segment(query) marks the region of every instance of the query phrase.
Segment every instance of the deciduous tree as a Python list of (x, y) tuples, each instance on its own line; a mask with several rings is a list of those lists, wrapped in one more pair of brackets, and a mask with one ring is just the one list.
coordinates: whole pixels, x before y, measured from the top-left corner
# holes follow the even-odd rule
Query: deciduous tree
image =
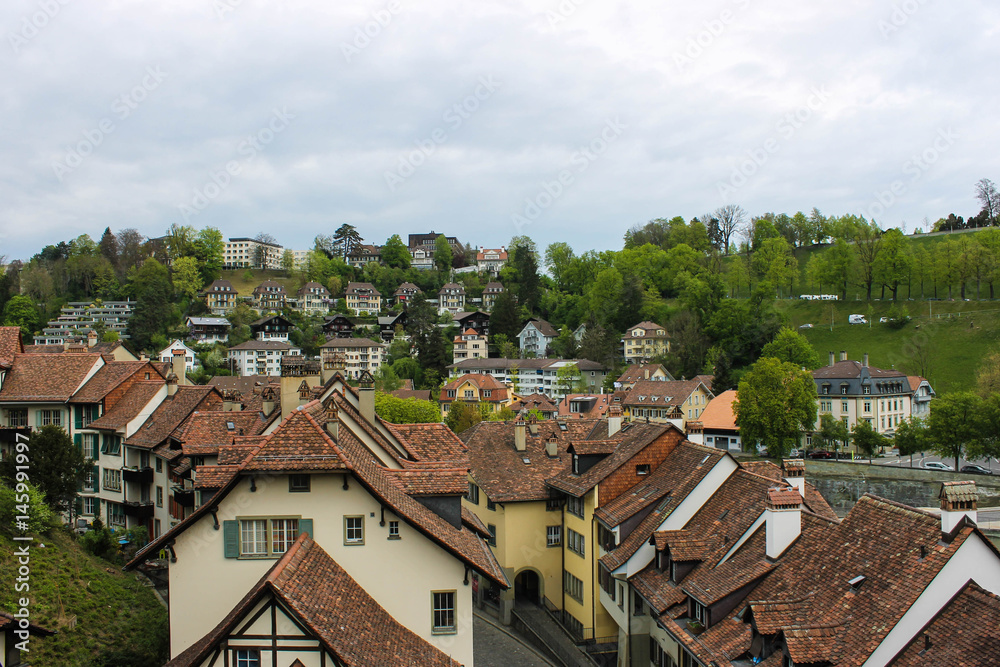
[(744, 441), (766, 445), (770, 457), (782, 457), (789, 451), (803, 430), (811, 430), (815, 424), (817, 403), (815, 383), (811, 374), (789, 363), (772, 358), (760, 358), (740, 381), (736, 400), (732, 406)]
[(761, 352), (761, 357), (773, 357), (783, 361), (808, 370), (820, 367), (820, 357), (804, 336), (791, 328), (785, 327), (780, 330), (771, 342), (764, 346)]
[(981, 435), (978, 420), (983, 400), (973, 392), (958, 392), (942, 396), (936, 399), (928, 420), (931, 449), (942, 457), (954, 457), (956, 471), (960, 459), (969, 448), (975, 448)]

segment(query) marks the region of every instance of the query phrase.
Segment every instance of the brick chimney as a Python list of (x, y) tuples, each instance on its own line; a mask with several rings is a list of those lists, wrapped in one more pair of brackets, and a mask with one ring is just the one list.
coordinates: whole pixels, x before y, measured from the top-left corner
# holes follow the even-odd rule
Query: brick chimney
[(786, 459), (782, 461), (783, 476), (785, 481), (791, 486), (798, 490), (801, 497), (804, 498), (805, 492), (805, 467), (803, 459)]
[(270, 415), (275, 407), (276, 390), (271, 386), (267, 386), (261, 391), (262, 403), (262, 410), (265, 415)]
[(526, 423), (520, 414), (514, 423), (514, 442), (516, 451), (522, 452), (526, 451)]
[(976, 524), (977, 518), (978, 492), (974, 481), (967, 480), (965, 481), (947, 482), (943, 483), (939, 496), (941, 512), (942, 532), (949, 535), (965, 517)]
[(615, 434), (621, 430), (622, 422), (622, 415), (623, 411), (620, 405), (614, 403), (608, 410), (608, 435), (609, 437)]
[(773, 487), (768, 490), (764, 513), (766, 538), (765, 552), (767, 557), (771, 559), (777, 559), (799, 536), (801, 532), (801, 509), (802, 497), (795, 488), (783, 487)]
[(97, 333), (92, 330), (88, 332), (87, 339), (87, 343), (89, 349), (97, 345), (98, 339)]

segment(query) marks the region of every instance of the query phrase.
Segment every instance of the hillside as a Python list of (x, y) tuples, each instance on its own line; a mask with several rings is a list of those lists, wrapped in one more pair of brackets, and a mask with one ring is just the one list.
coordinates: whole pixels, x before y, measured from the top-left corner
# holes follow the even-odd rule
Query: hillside
[[(871, 365), (886, 368), (895, 368), (911, 374), (925, 374), (938, 394), (974, 388), (976, 370), (986, 355), (1000, 346), (1000, 301), (900, 301), (898, 305), (908, 309), (913, 320), (899, 331), (878, 323), (879, 318), (888, 314), (893, 302), (880, 301), (869, 304), (863, 301), (819, 302), (793, 299), (778, 301), (776, 307), (786, 315), (793, 327), (808, 323), (815, 325), (812, 329), (800, 330), (820, 355), (823, 365), (828, 361), (827, 352), (846, 350), (850, 359), (861, 359), (864, 353), (869, 353)], [(848, 316), (853, 313), (862, 314), (869, 318), (870, 325), (849, 325)]]
[[(151, 590), (143, 585), (133, 574), (122, 573), (119, 567), (89, 555), (67, 534), (55, 529), (51, 538), (41, 538), (31, 550), (30, 574), (32, 622), (59, 632), (55, 636), (31, 641), (30, 654), (21, 656), (28, 659), (33, 667), (141, 667), (162, 665), (168, 657), (168, 629), (167, 612)], [(0, 535), (0, 607), (13, 613), (14, 581), (17, 566), (13, 541)], [(59, 621), (75, 617), (75, 627)]]

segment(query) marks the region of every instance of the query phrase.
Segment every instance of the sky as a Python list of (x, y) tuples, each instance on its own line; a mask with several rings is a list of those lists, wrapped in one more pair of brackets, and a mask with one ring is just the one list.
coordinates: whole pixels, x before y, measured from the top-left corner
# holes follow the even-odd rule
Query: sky
[(738, 0), (691, 2), (588, 0), (392, 0), (388, 1), (184, 0), (155, 3), (126, 0), (5, 0), (0, 5), (0, 119), (0, 257), (27, 259), (48, 243), (132, 227), (149, 237), (161, 236), (173, 224), (218, 227), (227, 238), (269, 233), (287, 248), (310, 249), (315, 236), (352, 223), (367, 242), (382, 244), (392, 234), (436, 231), (474, 246), (498, 247), (525, 233), (543, 247), (564, 240), (577, 251), (619, 249), (626, 229), (654, 218), (693, 217), (736, 203), (751, 215), (817, 209), (827, 215), (859, 214), (910, 232), (949, 214), (974, 215), (979, 209), (973, 185), (982, 177), (1000, 181), (997, 126), (1000, 5), (976, 0), (848, 0), (813, 2)]

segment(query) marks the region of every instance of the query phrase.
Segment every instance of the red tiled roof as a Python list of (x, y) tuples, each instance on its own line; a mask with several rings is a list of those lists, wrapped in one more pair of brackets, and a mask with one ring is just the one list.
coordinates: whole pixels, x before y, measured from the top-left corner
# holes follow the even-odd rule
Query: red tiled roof
[(392, 424), (391, 429), (395, 435), (406, 442), (415, 460), (424, 461), (455, 463), (466, 469), (468, 468), (469, 455), (467, 446), (453, 431), (444, 424), (434, 423), (425, 424)]
[[(491, 375), (475, 373), (467, 373), (448, 383), (441, 387), (440, 401), (445, 402), (459, 401), (463, 398), (457, 395), (458, 389), (466, 384), (474, 385), (480, 392), (488, 390), (492, 392), (488, 398), (480, 394), (479, 401), (498, 403), (508, 401), (508, 391), (506, 386)], [(447, 391), (456, 391), (456, 397), (449, 397)]]
[(405, 493), (412, 496), (426, 496), (461, 495), (468, 490), (468, 469), (448, 469), (435, 467), (422, 469), (393, 470), (387, 471), (401, 486)]
[(647, 407), (652, 408), (672, 406), (680, 406), (702, 383), (698, 380), (676, 381), (637, 381), (634, 386), (628, 390), (621, 404), (632, 407)]
[(661, 364), (634, 364), (628, 366), (617, 381), (624, 384), (628, 384), (651, 379), (655, 372), (659, 371), (666, 374), (668, 381), (671, 376)]
[(255, 411), (194, 411), (172, 433), (173, 439), (181, 442), (185, 453), (194, 453), (188, 451), (191, 447), (211, 445), (217, 447), (221, 445), (230, 445), (236, 437), (258, 435), (265, 423), (260, 417), (260, 413)]
[(303, 626), (318, 639), (324, 648), (334, 654), (340, 663), (350, 666), (380, 665), (406, 667), (413, 665), (439, 665), (453, 667), (458, 663), (399, 623), (307, 534), (302, 534), (291, 547), (212, 631), (167, 663), (166, 667), (193, 667), (202, 663), (205, 659), (267, 595), (272, 595), (283, 603)]
[(115, 403), (113, 407), (91, 423), (88, 427), (93, 429), (116, 430), (123, 428), (130, 422), (135, 419), (165, 385), (161, 377), (159, 381), (153, 380), (141, 380), (133, 383), (122, 397)]
[(0, 368), (9, 368), (13, 362), (15, 354), (19, 354), (25, 352), (21, 336), (20, 327), (0, 327)]
[(146, 368), (150, 373), (150, 379), (154, 379), (152, 375), (154, 371), (147, 361), (112, 361), (106, 363), (70, 398), (69, 403), (95, 403), (101, 400), (128, 378)]
[(55, 355), (39, 354), (16, 354), (0, 391), (0, 401), (35, 402), (66, 402), (83, 385), (84, 380), (95, 366), (104, 365), (100, 354), (84, 353)]
[(733, 390), (727, 390), (710, 401), (699, 418), (706, 430), (728, 430), (737, 431), (738, 427), (735, 422), (732, 406), (737, 397), (737, 392)]
[(210, 396), (215, 395), (221, 402), (221, 397), (213, 386), (205, 385), (179, 385), (175, 395), (164, 400), (144, 423), (140, 429), (126, 440), (126, 445), (151, 449), (164, 442), (179, 425)]

